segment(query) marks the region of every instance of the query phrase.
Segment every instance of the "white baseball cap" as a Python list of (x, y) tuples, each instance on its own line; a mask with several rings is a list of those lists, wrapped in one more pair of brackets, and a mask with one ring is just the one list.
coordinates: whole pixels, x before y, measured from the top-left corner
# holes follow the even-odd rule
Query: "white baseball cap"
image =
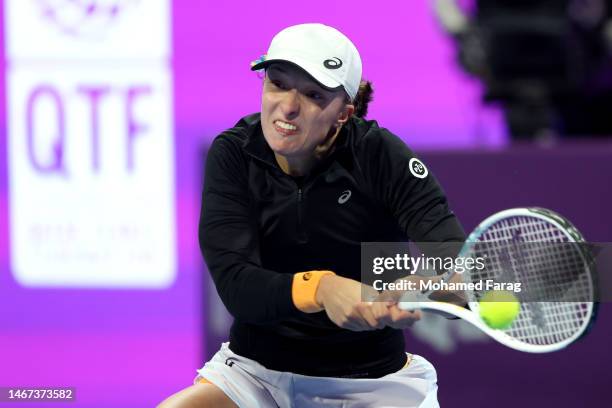
[(251, 70), (260, 70), (265, 68), (271, 63), (277, 61), (286, 61), (297, 65), (309, 74), (325, 88), (335, 89), (342, 86), (352, 100), (356, 96), (361, 79), (362, 71), (362, 65), (360, 55), (354, 44), (343, 34), (334, 28), (322, 24), (315, 23), (291, 26), (282, 30), (273, 38), (266, 55), (252, 64)]

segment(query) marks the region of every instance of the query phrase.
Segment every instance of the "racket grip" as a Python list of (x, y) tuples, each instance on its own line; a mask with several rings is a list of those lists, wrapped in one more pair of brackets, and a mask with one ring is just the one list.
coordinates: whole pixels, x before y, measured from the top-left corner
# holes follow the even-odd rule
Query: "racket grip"
[(414, 310), (420, 309), (420, 302), (416, 302), (406, 301), (407, 302), (402, 301), (399, 305), (401, 309), (411, 312), (416, 311)]

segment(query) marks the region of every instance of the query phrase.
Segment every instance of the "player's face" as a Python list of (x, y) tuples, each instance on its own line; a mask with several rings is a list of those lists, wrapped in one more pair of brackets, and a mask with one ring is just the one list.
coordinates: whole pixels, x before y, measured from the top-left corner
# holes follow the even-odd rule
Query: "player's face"
[(352, 105), (347, 105), (344, 90), (327, 90), (321, 87), (304, 71), (299, 68), (287, 63), (278, 63), (270, 66), (267, 70), (264, 82), (262, 98), (261, 119), (264, 136), (271, 149), (277, 154), (294, 160), (309, 159), (314, 153), (316, 147), (326, 142), (328, 138), (334, 135), (338, 124), (347, 120), (351, 112)]

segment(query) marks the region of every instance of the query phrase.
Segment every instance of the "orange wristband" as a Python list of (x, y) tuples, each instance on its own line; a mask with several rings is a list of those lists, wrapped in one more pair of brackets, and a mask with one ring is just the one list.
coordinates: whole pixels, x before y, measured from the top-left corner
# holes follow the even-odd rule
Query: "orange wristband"
[(316, 294), (321, 278), (326, 275), (335, 275), (334, 272), (326, 270), (316, 270), (307, 272), (295, 273), (292, 284), (292, 299), (296, 307), (301, 311), (307, 313), (313, 313), (322, 311), (323, 307), (316, 302)]

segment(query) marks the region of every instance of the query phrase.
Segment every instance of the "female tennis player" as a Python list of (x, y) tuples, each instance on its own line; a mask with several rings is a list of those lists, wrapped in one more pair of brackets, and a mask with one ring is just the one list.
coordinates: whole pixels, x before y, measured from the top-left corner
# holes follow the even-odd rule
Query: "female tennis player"
[(352, 42), (336, 29), (320, 24), (305, 24), (285, 28), (272, 39), (267, 55), (252, 66), (252, 70), (264, 70), (261, 112), (241, 119), (236, 126), (215, 138), (207, 157), (199, 233), (201, 249), (221, 299), (235, 319), (227, 342), (199, 372), (194, 384), (160, 403), (160, 408), (207, 407), (379, 407), (438, 407), (435, 368), (421, 356), (406, 354), (402, 330), (420, 318), (420, 311), (402, 311), (392, 302), (367, 302), (379, 295), (376, 290), (360, 283), (360, 242), (420, 241), (425, 242), (463, 241), (465, 236), (439, 185), (424, 165), (401, 140), (372, 121), (364, 120), (372, 90), (370, 84), (362, 80), (361, 57)]

